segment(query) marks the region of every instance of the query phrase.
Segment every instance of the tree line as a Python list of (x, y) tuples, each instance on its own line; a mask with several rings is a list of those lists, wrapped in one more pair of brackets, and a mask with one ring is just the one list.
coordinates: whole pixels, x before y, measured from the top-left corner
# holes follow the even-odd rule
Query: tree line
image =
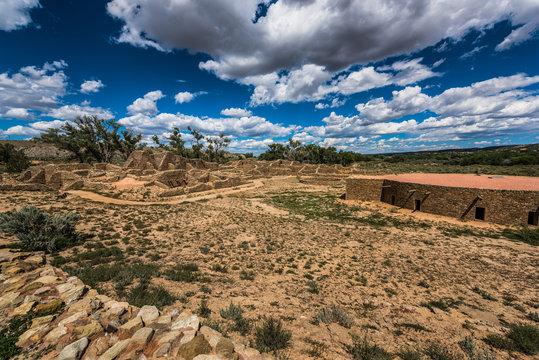
[[(488, 150), (471, 153), (457, 152), (430, 152), (366, 155), (350, 151), (337, 150), (334, 146), (326, 147), (314, 144), (304, 144), (290, 138), (287, 143), (271, 143), (267, 150), (259, 155), (257, 159), (271, 161), (281, 159), (313, 164), (339, 164), (346, 166), (356, 162), (382, 161), (392, 163), (405, 162), (409, 163), (434, 162), (452, 165), (499, 165), (503, 166), (518, 165), (539, 165), (539, 151), (532, 149), (521, 151), (508, 151)], [(142, 142), (142, 136), (129, 129), (121, 129), (121, 125), (114, 119), (107, 120), (94, 116), (82, 116), (71, 122), (66, 122), (61, 127), (49, 129), (40, 135), (36, 140), (55, 145), (58, 149), (70, 151), (81, 162), (111, 162), (115, 160), (126, 160), (135, 149), (146, 149), (147, 144)], [(190, 147), (186, 147), (186, 142), (176, 126), (163, 144), (155, 134), (152, 139), (156, 147), (173, 152), (184, 157), (201, 159), (213, 162), (226, 162), (228, 157), (227, 149), (231, 140), (223, 134), (215, 137), (206, 136), (196, 129), (188, 127), (191, 136)], [(0, 144), (0, 161), (8, 172), (21, 172), (31, 164), (22, 150), (17, 150), (11, 143)], [(253, 157), (253, 153), (245, 153), (243, 157)]]
[(275, 143), (268, 145), (269, 149), (259, 155), (258, 159), (272, 161), (272, 160), (283, 159), (305, 163), (316, 164), (339, 164), (347, 166), (355, 162), (366, 161), (372, 161), (375, 159), (371, 156), (365, 155), (355, 152), (338, 150), (334, 147), (323, 147), (318, 145), (312, 144), (303, 145), (300, 141), (289, 139), (288, 144)]

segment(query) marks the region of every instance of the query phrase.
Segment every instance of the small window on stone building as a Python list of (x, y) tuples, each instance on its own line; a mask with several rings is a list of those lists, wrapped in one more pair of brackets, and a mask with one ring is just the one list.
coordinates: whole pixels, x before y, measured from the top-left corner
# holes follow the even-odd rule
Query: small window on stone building
[(537, 226), (538, 224), (539, 216), (539, 212), (529, 212), (528, 215), (528, 225), (532, 225)]
[(476, 207), (475, 210), (475, 219), (478, 220), (485, 220), (485, 208), (483, 207)]
[(421, 200), (417, 199), (415, 201), (415, 206), (414, 210), (416, 211), (420, 211), (421, 209)]
[(396, 201), (395, 195), (391, 195), (391, 205), (395, 205)]

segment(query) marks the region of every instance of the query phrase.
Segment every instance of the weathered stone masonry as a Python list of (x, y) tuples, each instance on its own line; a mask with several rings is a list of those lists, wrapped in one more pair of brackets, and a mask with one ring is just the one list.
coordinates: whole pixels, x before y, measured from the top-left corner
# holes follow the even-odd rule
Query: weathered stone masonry
[(416, 209), (416, 200), (419, 200), (420, 211), (440, 215), (462, 218), (468, 220), (475, 220), (477, 208), (484, 208), (484, 221), (507, 225), (527, 225), (530, 211), (537, 214), (539, 205), (539, 191), (513, 190), (500, 190), (460, 187), (421, 184), (382, 179), (348, 178), (346, 184), (346, 200), (381, 201), (406, 209)]

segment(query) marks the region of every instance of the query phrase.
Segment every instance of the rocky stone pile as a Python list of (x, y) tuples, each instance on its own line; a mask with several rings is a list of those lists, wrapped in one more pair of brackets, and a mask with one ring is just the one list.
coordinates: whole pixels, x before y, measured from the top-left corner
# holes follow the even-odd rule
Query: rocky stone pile
[(43, 253), (32, 253), (14, 252), (8, 249), (0, 249), (0, 327), (4, 328), (15, 317), (32, 318), (28, 329), (18, 337), (16, 345), (23, 350), (17, 359), (34, 358), (68, 360), (90, 359), (108, 360), (170, 359), (199, 360), (222, 359), (273, 359), (268, 354), (261, 355), (258, 351), (226, 338), (216, 331), (200, 324), (200, 320), (196, 315), (171, 307), (159, 311), (155, 306), (145, 306), (138, 308), (127, 303), (116, 301), (83, 284), (81, 280), (47, 264)]

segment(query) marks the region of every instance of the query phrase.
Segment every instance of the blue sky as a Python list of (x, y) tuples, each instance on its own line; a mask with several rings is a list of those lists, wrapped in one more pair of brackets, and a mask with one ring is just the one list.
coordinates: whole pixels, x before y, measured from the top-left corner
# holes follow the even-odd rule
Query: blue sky
[(187, 125), (213, 136), (223, 132), (232, 139), (231, 151), (261, 153), (269, 143), (293, 139), (365, 153), (425, 150), (539, 142), (539, 2), (522, 0), (471, 2), (467, 0), (437, 1), (271, 0), (71, 0), (0, 0), (0, 139), (26, 139), (85, 114), (116, 118), (120, 123), (146, 135), (146, 140), (155, 134), (164, 139), (175, 125), (187, 133)]

